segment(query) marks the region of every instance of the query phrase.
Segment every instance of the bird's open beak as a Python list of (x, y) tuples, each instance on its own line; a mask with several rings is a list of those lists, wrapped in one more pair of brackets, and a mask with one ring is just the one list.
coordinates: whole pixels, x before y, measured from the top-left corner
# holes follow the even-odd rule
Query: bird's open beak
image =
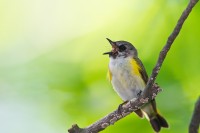
[(108, 38), (105, 38), (108, 40), (112, 47), (112, 51), (103, 53), (103, 55), (109, 54), (109, 55), (117, 52), (118, 46), (117, 48), (116, 42), (114, 42)]

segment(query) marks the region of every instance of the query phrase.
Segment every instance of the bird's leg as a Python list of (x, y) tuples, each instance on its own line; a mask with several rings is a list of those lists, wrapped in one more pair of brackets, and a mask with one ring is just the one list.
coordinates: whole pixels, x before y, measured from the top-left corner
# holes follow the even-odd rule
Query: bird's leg
[[(121, 104), (118, 106), (117, 113), (120, 113), (118, 114), (122, 115), (122, 106), (128, 102), (128, 100), (125, 101)], [(139, 92), (137, 94), (138, 97), (141, 96), (142, 92), (142, 90), (139, 90)]]
[(138, 98), (142, 93), (142, 90), (140, 90), (137, 94)]
[(122, 115), (122, 106), (128, 102), (128, 100), (125, 101), (121, 104), (118, 106), (118, 108), (117, 112), (121, 115)]

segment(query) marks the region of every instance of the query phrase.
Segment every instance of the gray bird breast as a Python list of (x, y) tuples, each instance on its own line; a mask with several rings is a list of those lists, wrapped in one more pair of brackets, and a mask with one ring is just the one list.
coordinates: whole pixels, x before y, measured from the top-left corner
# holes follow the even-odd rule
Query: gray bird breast
[(118, 58), (114, 58), (116, 59), (110, 58), (109, 68), (111, 72), (112, 76), (111, 82), (113, 86), (114, 89), (117, 93), (124, 101), (134, 99), (132, 98), (137, 98), (139, 93), (144, 89), (145, 85), (144, 81), (142, 79), (139, 75), (134, 74), (134, 69), (132, 64), (131, 63), (132, 58), (130, 57), (123, 58), (125, 57), (120, 57)]

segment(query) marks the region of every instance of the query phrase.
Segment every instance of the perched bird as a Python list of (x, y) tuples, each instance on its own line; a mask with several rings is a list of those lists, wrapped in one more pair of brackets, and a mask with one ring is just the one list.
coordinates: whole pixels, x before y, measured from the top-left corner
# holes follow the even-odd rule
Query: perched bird
[[(113, 49), (109, 52), (104, 53), (104, 54), (108, 54), (110, 59), (109, 66), (109, 73), (108, 71), (110, 81), (114, 89), (124, 102), (132, 99), (137, 99), (144, 89), (146, 85), (148, 80), (148, 76), (144, 67), (141, 61), (138, 57), (138, 54), (136, 48), (130, 43), (126, 41), (118, 41), (114, 42), (107, 38)], [(154, 131), (159, 132), (162, 126), (163, 127), (168, 128), (168, 124), (166, 120), (157, 112), (155, 99), (150, 102), (146, 104), (136, 111), (135, 112), (138, 116), (142, 118), (145, 116), (150, 122), (152, 127), (153, 127)]]

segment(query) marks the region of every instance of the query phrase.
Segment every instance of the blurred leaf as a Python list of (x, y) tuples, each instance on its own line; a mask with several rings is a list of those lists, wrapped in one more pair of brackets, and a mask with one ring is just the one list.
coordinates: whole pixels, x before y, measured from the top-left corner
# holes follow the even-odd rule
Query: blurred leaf
[[(87, 126), (117, 108), (122, 101), (112, 88), (111, 84), (106, 79), (107, 68), (109, 60), (107, 56), (101, 54), (111, 49), (106, 39), (107, 36), (113, 40), (126, 40), (132, 43), (138, 49), (139, 55), (145, 66), (149, 75), (158, 57), (159, 52), (163, 46), (176, 23), (182, 11), (185, 7), (188, 1), (175, 0), (147, 1), (132, 0), (124, 1), (77, 1), (66, 1), (62, 0), (54, 1), (41, 0), (29, 1), (22, 0), (16, 1), (1, 0), (0, 3), (0, 49), (0, 115), (0, 132), (5, 133), (36, 133), (66, 133), (68, 128), (73, 124), (77, 123), (82, 127)], [(194, 9), (184, 25), (180, 34), (170, 50), (157, 79), (157, 81), (164, 91), (158, 95), (157, 100), (158, 107), (160, 111), (167, 119), (170, 125), (170, 129), (163, 129), (162, 133), (187, 132), (187, 130), (195, 100), (200, 94), (199, 85), (200, 73), (199, 69), (200, 65), (199, 56), (199, 41), (200, 27), (198, 26), (200, 21), (199, 15), (200, 5), (198, 4)], [(106, 133), (127, 132), (154, 132), (146, 119), (141, 120), (135, 115), (130, 115), (104, 131)]]

